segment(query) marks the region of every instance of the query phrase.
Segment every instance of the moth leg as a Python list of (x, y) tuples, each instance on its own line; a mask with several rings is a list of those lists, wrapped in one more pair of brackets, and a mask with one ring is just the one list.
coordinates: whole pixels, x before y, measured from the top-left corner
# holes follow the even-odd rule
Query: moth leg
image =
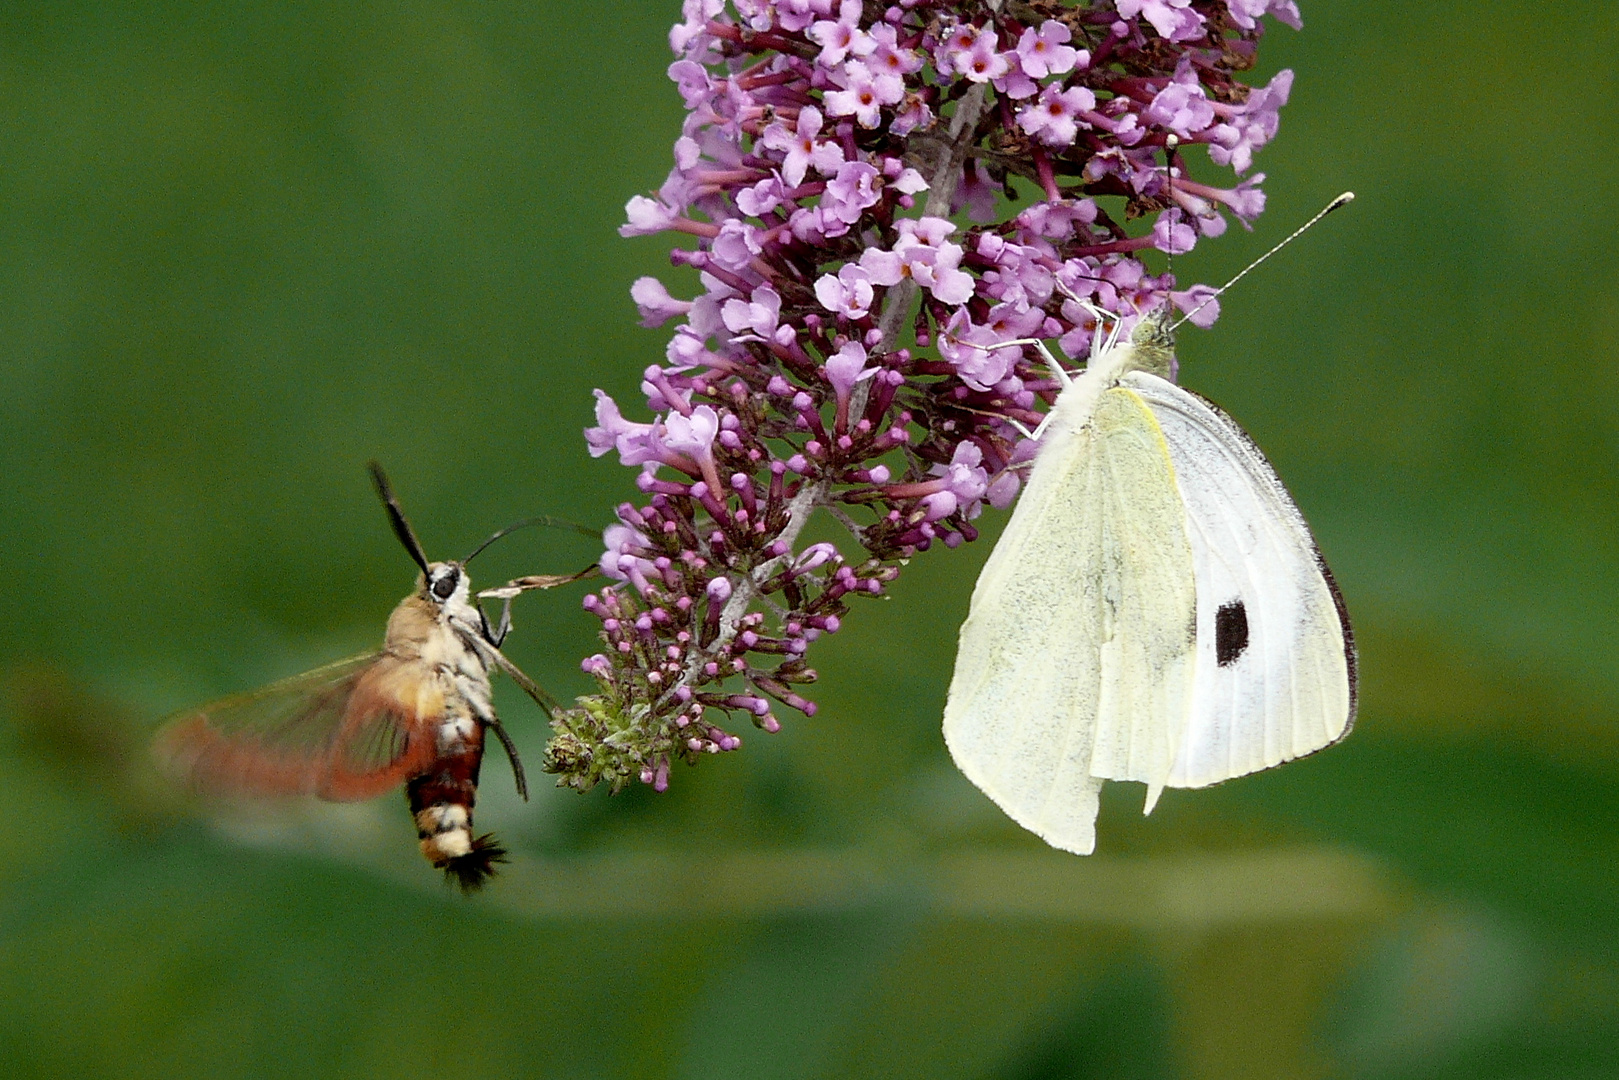
[(480, 603), (476, 604), (480, 619), (480, 632), (483, 639), (498, 649), (502, 644), (512, 628), (511, 609), (511, 596), (504, 598), (502, 614), (496, 628), (491, 630), (487, 617)]
[(503, 600), (502, 613), (492, 642), (498, 649), (512, 628), (511, 608), (512, 604), (512, 598), (508, 597)]
[(502, 745), (511, 764), (518, 793), (527, 802), (529, 798), (525, 773), (516, 747), (503, 725), (497, 717), (492, 714), (487, 717), (481, 718), (485, 726), (493, 731)]

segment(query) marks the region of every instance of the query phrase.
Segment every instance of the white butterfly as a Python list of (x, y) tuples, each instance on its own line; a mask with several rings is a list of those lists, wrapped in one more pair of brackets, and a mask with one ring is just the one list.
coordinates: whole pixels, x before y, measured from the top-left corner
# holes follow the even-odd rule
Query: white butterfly
[(960, 642), (944, 720), (944, 736), (958, 767), (1012, 818), (1058, 848), (1088, 855), (1094, 848), (1099, 789), (1104, 780), (1143, 781), (1149, 814), (1164, 787), (1203, 787), (1300, 757), (1337, 741), (1350, 730), (1356, 706), (1356, 657), (1348, 617), (1338, 589), (1299, 511), (1260, 450), (1235, 422), (1210, 402), (1168, 381), (1174, 339), (1165, 312), (1141, 317), (1128, 341), (1119, 341), (1118, 323), (1076, 378), (1051, 361), (1064, 387), (1042, 426), (1048, 430), (1015, 511), (978, 580)]

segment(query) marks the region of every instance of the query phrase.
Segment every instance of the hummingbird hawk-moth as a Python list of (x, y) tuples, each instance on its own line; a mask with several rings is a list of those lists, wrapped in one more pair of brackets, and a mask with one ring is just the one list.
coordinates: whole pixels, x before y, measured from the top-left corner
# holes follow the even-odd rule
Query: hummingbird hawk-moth
[[(373, 461), (369, 468), (396, 535), (421, 570), (414, 590), (392, 611), (381, 650), (329, 664), (243, 695), (228, 698), (176, 715), (157, 736), (158, 757), (203, 792), (265, 796), (309, 794), (337, 802), (375, 798), (403, 784), (425, 858), (468, 892), (480, 888), (507, 854), (491, 834), (473, 835), (472, 816), (486, 731), (492, 731), (506, 750), (520, 795), (527, 800), (526, 781), (517, 751), (491, 705), (491, 669), (504, 670), (550, 715), (555, 703), (500, 651), (510, 623), (510, 599), (524, 590), (554, 587), (590, 574), (526, 577), (474, 596), (465, 565), (493, 541), (524, 525), (557, 523), (541, 517), (518, 523), (494, 534), (465, 559), (429, 563), (381, 467)], [(504, 599), (500, 622), (492, 628), (478, 598)]]

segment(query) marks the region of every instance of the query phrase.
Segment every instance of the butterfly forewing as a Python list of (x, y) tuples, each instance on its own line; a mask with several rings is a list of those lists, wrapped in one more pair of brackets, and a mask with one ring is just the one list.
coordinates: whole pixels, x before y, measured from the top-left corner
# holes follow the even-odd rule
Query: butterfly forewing
[(1194, 706), (1169, 779), (1170, 786), (1199, 787), (1273, 766), (1317, 750), (1344, 736), (1352, 720), (1354, 703), (1354, 649), (1343, 605), (1302, 515), (1260, 450), (1231, 419), (1205, 399), (1144, 372), (1132, 372), (1124, 382), (1146, 400), (1165, 433), (1185, 507), (1195, 561), (1198, 596), (1198, 656)]
[(288, 795), (314, 793), (330, 799), (364, 799), (380, 794), (401, 782), (415, 759), (430, 751), (430, 740), (416, 733), (416, 704), (389, 693), (389, 669), (398, 663), (392, 657), (371, 653), (327, 665), (247, 694), (224, 699), (177, 716), (158, 737), (157, 751), (170, 767), (204, 791), (253, 795)]

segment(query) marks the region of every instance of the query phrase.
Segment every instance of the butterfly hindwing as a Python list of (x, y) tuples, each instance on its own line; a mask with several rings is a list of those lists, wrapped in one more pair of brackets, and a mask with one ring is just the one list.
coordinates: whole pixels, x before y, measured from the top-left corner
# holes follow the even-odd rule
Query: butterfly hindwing
[(959, 768), (1014, 819), (1059, 848), (1086, 854), (1094, 848), (1094, 825), (1101, 779), (1136, 779), (1160, 786), (1167, 776), (1191, 690), (1195, 601), (1192, 554), (1167, 448), (1150, 411), (1132, 393), (1112, 389), (1085, 400), (1085, 411), (1053, 425), (1010, 522), (979, 579), (962, 635), (944, 720), (945, 739)]

